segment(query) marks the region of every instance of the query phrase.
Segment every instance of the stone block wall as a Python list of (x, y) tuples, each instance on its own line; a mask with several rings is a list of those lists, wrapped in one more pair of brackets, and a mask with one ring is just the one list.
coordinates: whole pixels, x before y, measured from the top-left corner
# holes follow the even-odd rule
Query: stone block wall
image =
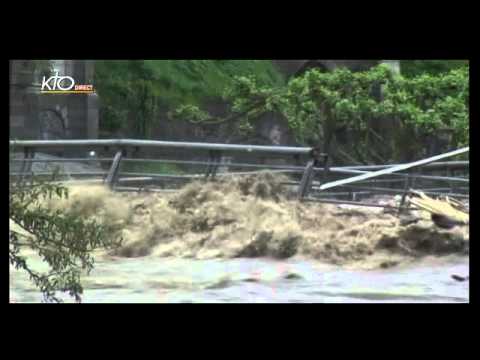
[[(87, 95), (83, 94), (40, 94), (40, 90), (42, 78), (35, 70), (32, 60), (11, 60), (10, 65), (10, 139), (75, 139), (98, 138), (98, 100), (96, 94)], [(53, 66), (63, 75), (72, 76), (78, 84), (89, 84), (93, 82), (94, 68), (94, 62), (83, 60), (53, 60)]]

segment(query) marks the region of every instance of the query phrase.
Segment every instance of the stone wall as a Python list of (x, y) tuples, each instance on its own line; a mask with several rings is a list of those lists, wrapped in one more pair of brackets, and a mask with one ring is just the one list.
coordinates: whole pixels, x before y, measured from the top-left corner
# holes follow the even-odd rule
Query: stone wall
[(34, 81), (34, 74), (31, 62), (27, 61), (17, 60), (10, 62), (10, 89), (9, 98), (10, 104), (9, 108), (10, 112), (10, 138), (19, 138), (36, 139), (39, 132), (39, 122), (35, 120), (34, 116), (37, 112), (39, 107), (39, 98), (33, 85)]
[[(10, 138), (25, 139), (40, 139), (44, 140), (57, 139), (75, 139), (98, 138), (98, 102), (96, 93), (91, 95), (81, 94), (40, 94), (42, 76), (35, 69), (34, 63), (30, 60), (11, 60), (10, 65)], [(58, 70), (61, 75), (72, 76), (78, 84), (88, 84), (93, 83), (94, 67), (94, 61), (76, 60), (52, 60), (54, 69)]]

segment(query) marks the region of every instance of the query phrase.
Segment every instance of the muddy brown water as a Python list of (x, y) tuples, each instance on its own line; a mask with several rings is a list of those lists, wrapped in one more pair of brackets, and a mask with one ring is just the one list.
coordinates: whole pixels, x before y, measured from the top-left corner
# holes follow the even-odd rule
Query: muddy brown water
[[(451, 275), (469, 276), (469, 227), (458, 227), (449, 231), (436, 228), (428, 218), (407, 226), (401, 226), (398, 217), (378, 211), (325, 205), (300, 204), (283, 198), (279, 184), (283, 179), (266, 174), (259, 178), (231, 179), (222, 183), (192, 184), (173, 196), (146, 194), (118, 194), (98, 186), (75, 186), (68, 201), (46, 202), (46, 206), (73, 212), (79, 215), (118, 225), (119, 232), (113, 235), (125, 238), (124, 247), (114, 252), (98, 254), (94, 271), (84, 279), (84, 302), (469, 302), (469, 281), (459, 282), (452, 279)], [(42, 297), (23, 273), (10, 269), (10, 298), (17, 302), (39, 302)], [(30, 254), (28, 258), (34, 266), (43, 266), (38, 258)]]

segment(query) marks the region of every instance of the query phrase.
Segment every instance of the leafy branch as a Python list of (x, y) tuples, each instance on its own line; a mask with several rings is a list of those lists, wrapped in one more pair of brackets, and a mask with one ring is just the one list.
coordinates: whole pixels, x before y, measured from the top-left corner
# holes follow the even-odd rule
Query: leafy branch
[[(122, 240), (119, 236), (119, 228), (114, 225), (99, 224), (95, 220), (85, 219), (72, 212), (53, 210), (44, 205), (44, 200), (68, 198), (68, 189), (60, 185), (39, 181), (34, 179), (32, 185), (16, 184), (10, 187), (10, 206), (9, 217), (18, 229), (10, 228), (9, 256), (10, 264), (16, 268), (25, 271), (35, 285), (43, 294), (45, 302), (61, 302), (56, 292), (66, 292), (80, 303), (83, 290), (81, 283), (81, 275), (90, 273), (94, 265), (93, 252), (98, 249), (112, 249), (121, 245)], [(26, 247), (35, 251), (49, 268), (48, 272), (41, 272), (34, 269), (29, 265), (25, 256), (21, 256), (21, 249)]]

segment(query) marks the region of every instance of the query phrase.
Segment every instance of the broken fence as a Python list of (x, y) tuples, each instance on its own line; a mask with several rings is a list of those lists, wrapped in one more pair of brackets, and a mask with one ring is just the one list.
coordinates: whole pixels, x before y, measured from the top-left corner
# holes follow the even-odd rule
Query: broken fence
[[(456, 170), (468, 174), (469, 168), (469, 161), (441, 161), (469, 152), (468, 147), (407, 164), (397, 164), (330, 167), (328, 155), (316, 153), (313, 148), (199, 143), (132, 140), (55, 140), (53, 141), (10, 141), (11, 148), (23, 150), (23, 158), (10, 160), (21, 165), (19, 171), (9, 173), (24, 182), (33, 176), (32, 163), (74, 163), (101, 164), (106, 163), (109, 167), (101, 171), (68, 172), (69, 181), (74, 182), (81, 178), (88, 178), (82, 182), (105, 183), (112, 189), (119, 191), (157, 191), (170, 192), (190, 181), (228, 176), (250, 175), (265, 171), (290, 175), (293, 179), (283, 184), (294, 189), (298, 200), (378, 206), (374, 204), (364, 203), (356, 199), (376, 195), (402, 195), (402, 205), (408, 191), (413, 187), (421, 190), (430, 195), (448, 195), (462, 199), (468, 198), (469, 188), (469, 177), (447, 176)], [(159, 164), (201, 168), (196, 173), (178, 174), (138, 171), (122, 171), (121, 167), (126, 164)], [(98, 158), (80, 157), (53, 159), (39, 159), (34, 157), (37, 152), (54, 149), (63, 150), (71, 148), (82, 149), (84, 154), (100, 149), (113, 155)], [(204, 160), (187, 160), (140, 157), (131, 156), (140, 152), (148, 154), (150, 149), (165, 149), (184, 152), (192, 157), (203, 157)], [(231, 162), (239, 154), (248, 154), (253, 161)], [(449, 186), (419, 186), (420, 181), (427, 182), (440, 182)], [(282, 160), (285, 164), (264, 163), (270, 155)], [(36, 171), (35, 176), (52, 176), (53, 172)], [(426, 175), (433, 172), (442, 172), (448, 175)], [(337, 179), (344, 175), (352, 175), (352, 177)], [(420, 168), (420, 172), (412, 171)]]

